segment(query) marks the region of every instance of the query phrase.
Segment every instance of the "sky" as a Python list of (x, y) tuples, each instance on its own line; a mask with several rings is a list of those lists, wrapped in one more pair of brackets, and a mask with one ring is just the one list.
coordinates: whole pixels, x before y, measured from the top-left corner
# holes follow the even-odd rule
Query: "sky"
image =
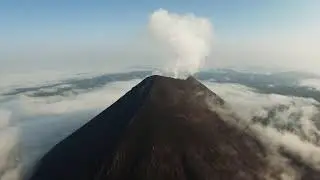
[(246, 0), (199, 0), (195, 1), (177, 0), (164, 0), (160, 1), (142, 0), (138, 1), (120, 0), (106, 0), (86, 1), (82, 0), (56, 1), (43, 1), (1, 0), (0, 5), (0, 55), (1, 71), (6, 73), (15, 71), (20, 72), (28, 70), (63, 70), (93, 71), (97, 70), (106, 71), (121, 67), (140, 66), (155, 66), (163, 57), (155, 52), (152, 43), (148, 39), (146, 31), (150, 15), (160, 8), (179, 14), (186, 14), (191, 13), (197, 16), (207, 18), (213, 25), (215, 41), (212, 52), (206, 63), (208, 67), (237, 67), (242, 68), (247, 67), (292, 68), (316, 72), (320, 70), (320, 24), (320, 1), (314, 0), (270, 0), (266, 1)]
[[(129, 67), (159, 67), (168, 65), (165, 59), (171, 56), (154, 41), (150, 27), (157, 28), (157, 34), (170, 40), (174, 31), (179, 36), (178, 53), (180, 57), (207, 57), (203, 68), (227, 67), (256, 69), (299, 70), (320, 73), (320, 0), (314, 0), (161, 0), (157, 1), (147, 0), (51, 0), (35, 0), (31, 1), (19, 0), (0, 0), (0, 94), (15, 87), (31, 87), (73, 77), (79, 73), (105, 73), (119, 71)], [(21, 166), (15, 166), (12, 171), (12, 160), (23, 165), (32, 162), (53, 145), (114, 101), (141, 80), (140, 79), (126, 82), (119, 82), (77, 95), (37, 98), (20, 95), (10, 98), (0, 96), (0, 179), (21, 179), (11, 177), (19, 174)], [(300, 127), (295, 134), (280, 133), (271, 128), (256, 130), (261, 134), (270, 137), (270, 141), (293, 154), (308, 162), (319, 161), (320, 150), (318, 144), (313, 144), (314, 134), (320, 134), (313, 122), (313, 117), (319, 117), (319, 103), (311, 99), (261, 94), (246, 87), (234, 84), (218, 84), (206, 82), (205, 85), (231, 104), (232, 112), (237, 112), (241, 118), (248, 121), (254, 117), (268, 115), (267, 109), (277, 108), (280, 103), (289, 108), (274, 114), (279, 123), (287, 124), (294, 114), (301, 114), (298, 120)], [(209, 36), (213, 34), (212, 47), (204, 36), (198, 37), (197, 24), (206, 19), (204, 32)], [(301, 82), (301, 86), (314, 87), (319, 88), (319, 79), (309, 79)], [(21, 144), (22, 161), (13, 158), (7, 158)], [(192, 43), (191, 39), (211, 50), (210, 54)], [(171, 17), (178, 17), (183, 26), (176, 27)], [(185, 14), (195, 14), (195, 22), (190, 23), (190, 15), (186, 18)], [(156, 24), (165, 17), (167, 26)], [(194, 63), (193, 59), (188, 59), (188, 65), (198, 65), (202, 63)], [(310, 142), (301, 141), (298, 137), (299, 133)], [(54, 86), (40, 91), (57, 91)], [(169, 48), (177, 48), (169, 40)], [(210, 25), (212, 25), (212, 33), (206, 31)], [(190, 49), (187, 56), (182, 54)], [(161, 8), (167, 11), (157, 11)], [(192, 28), (188, 29), (189, 24)]]

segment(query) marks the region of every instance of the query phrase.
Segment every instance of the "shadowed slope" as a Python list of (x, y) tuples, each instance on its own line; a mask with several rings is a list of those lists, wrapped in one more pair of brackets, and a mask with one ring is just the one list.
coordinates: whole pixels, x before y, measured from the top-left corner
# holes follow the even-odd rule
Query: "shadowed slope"
[(107, 156), (111, 156), (120, 138), (126, 127), (141, 107), (145, 100), (153, 83), (153, 78), (147, 78), (111, 106), (94, 118), (88, 123), (71, 135), (57, 145), (43, 157), (31, 178), (33, 180), (69, 180), (73, 179), (82, 180), (88, 180), (93, 178)]
[(251, 137), (228, 125), (220, 119), (218, 115), (208, 109), (206, 102), (208, 99), (219, 105), (223, 104), (223, 100), (218, 97), (202, 85), (193, 79), (183, 80), (175, 80), (167, 78), (158, 77), (152, 88), (146, 103), (128, 128), (117, 149), (114, 156), (112, 166), (104, 166), (96, 179), (100, 179), (117, 180), (115, 179), (158, 180), (229, 179), (257, 179), (266, 164), (261, 160), (264, 152), (261, 146)]

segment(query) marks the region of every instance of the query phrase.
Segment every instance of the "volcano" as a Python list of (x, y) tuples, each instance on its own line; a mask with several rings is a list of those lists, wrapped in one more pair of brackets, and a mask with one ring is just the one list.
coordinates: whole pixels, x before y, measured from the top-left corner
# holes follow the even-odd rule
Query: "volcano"
[[(269, 165), (266, 159), (267, 152), (264, 146), (253, 136), (230, 124), (221, 117), (218, 112), (212, 109), (223, 107), (226, 102), (195, 79), (191, 77), (185, 80), (171, 78), (159, 76), (152, 76), (145, 79), (117, 101), (94, 118), (55, 146), (39, 161), (32, 174), (30, 180), (170, 180), (182, 180), (235, 179), (239, 180), (256, 179), (266, 179), (265, 175)], [(310, 168), (300, 165), (305, 173), (301, 179), (318, 179), (320, 174)]]

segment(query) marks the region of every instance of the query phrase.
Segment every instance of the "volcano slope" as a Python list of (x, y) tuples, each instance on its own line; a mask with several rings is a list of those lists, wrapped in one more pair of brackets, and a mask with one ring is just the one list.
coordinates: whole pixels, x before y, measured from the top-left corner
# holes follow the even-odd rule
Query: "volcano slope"
[[(172, 180), (243, 179), (281, 179), (281, 173), (278, 169), (274, 173), (269, 171), (270, 165), (266, 157), (268, 153), (264, 145), (258, 141), (255, 137), (222, 119), (217, 112), (212, 110), (212, 106), (223, 107), (225, 102), (199, 82), (192, 78), (181, 80), (158, 76), (151, 76), (144, 80), (112, 105), (75, 132), (51, 149), (40, 161), (34, 170), (30, 180)], [(318, 179), (319, 174), (310, 168), (303, 165), (295, 166), (308, 173), (301, 175), (299, 179)]]

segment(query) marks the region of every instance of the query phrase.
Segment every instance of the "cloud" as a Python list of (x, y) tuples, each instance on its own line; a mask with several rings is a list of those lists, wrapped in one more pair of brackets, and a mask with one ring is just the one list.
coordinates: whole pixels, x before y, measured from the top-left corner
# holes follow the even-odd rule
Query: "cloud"
[(24, 96), (20, 96), (20, 100), (19, 102), (21, 107), (23, 107), (26, 112), (33, 114), (61, 114), (80, 111), (85, 110), (93, 110), (100, 109), (105, 106), (114, 102), (120, 97), (126, 93), (132, 87), (141, 80), (133, 80), (131, 81), (117, 82), (108, 84), (104, 88), (95, 90), (85, 93), (78, 95), (72, 95), (65, 98), (57, 96), (58, 97), (44, 98), (40, 98), (35, 100), (34, 98)]
[(123, 95), (141, 80), (137, 79), (132, 81), (114, 82), (98, 89), (76, 95), (64, 96), (36, 97), (30, 97), (23, 95), (18, 95), (0, 104), (0, 180), (18, 180), (27, 175), (30, 169), (38, 159), (54, 145), (84, 124)]
[(320, 79), (306, 79), (301, 81), (300, 81), (299, 85), (304, 87), (308, 87), (313, 88), (316, 90), (320, 91)]
[[(7, 127), (3, 126), (0, 129), (0, 180), (6, 180), (9, 172), (17, 168), (15, 156), (16, 158), (18, 149), (17, 144), (19, 136), (18, 135), (18, 129), (14, 127), (10, 127), (7, 123)], [(0, 121), (10, 122), (10, 117), (6, 115), (0, 114)]]
[[(278, 153), (284, 151), (300, 161), (316, 169), (320, 170), (320, 135), (319, 116), (320, 110), (318, 102), (314, 100), (305, 98), (291, 97), (273, 94), (259, 94), (253, 89), (237, 84), (222, 84), (208, 82), (204, 83), (227, 102), (227, 108), (220, 111), (225, 115), (225, 119), (227, 119), (234, 114), (241, 120), (237, 123), (241, 128), (249, 128), (253, 133), (257, 137), (265, 144), (267, 148), (275, 151)], [(217, 110), (214, 106), (213, 110)], [(236, 122), (231, 119), (231, 122)]]
[[(55, 144), (78, 128), (115, 101), (139, 82), (141, 78), (129, 81), (114, 82), (93, 90), (74, 95), (64, 96), (34, 97), (29, 97), (25, 95), (17, 95), (0, 103), (0, 180), (12, 179), (17, 180), (21, 179), (21, 175), (25, 175), (39, 158)], [(250, 125), (250, 131), (270, 148), (279, 153), (282, 149), (312, 167), (319, 168), (320, 155), (319, 108), (319, 103), (315, 100), (303, 98), (285, 96), (273, 94), (260, 94), (254, 89), (244, 86), (236, 84), (221, 84), (206, 81), (204, 84), (224, 99), (225, 99), (229, 108), (226, 115), (232, 118), (234, 114), (241, 119), (242, 128)], [(284, 157), (278, 156), (275, 157), (271, 154), (269, 158), (276, 164), (279, 162), (288, 163)], [(287, 167), (287, 175), (293, 172)], [(286, 168), (289, 164), (282, 165)]]
[(9, 125), (9, 121), (11, 116), (11, 112), (6, 110), (1, 110), (0, 108), (0, 129), (3, 128), (7, 127)]
[(155, 38), (159, 42), (163, 44), (163, 47), (166, 47), (172, 55), (170, 58), (171, 63), (166, 65), (167, 69), (169, 66), (169, 73), (173, 73), (175, 77), (184, 77), (193, 74), (199, 70), (203, 65), (204, 61), (209, 54), (212, 48), (213, 40), (213, 28), (211, 22), (207, 19), (202, 17), (198, 17), (192, 14), (181, 15), (179, 14), (171, 13), (163, 9), (159, 9), (152, 14), (149, 21), (149, 29), (151, 33)]

